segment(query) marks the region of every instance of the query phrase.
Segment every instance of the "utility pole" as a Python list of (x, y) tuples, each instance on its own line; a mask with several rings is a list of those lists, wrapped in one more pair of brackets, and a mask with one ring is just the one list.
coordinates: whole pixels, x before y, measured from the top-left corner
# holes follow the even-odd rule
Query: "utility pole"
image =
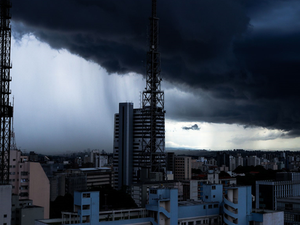
[(10, 78), (11, 60), (10, 56), (11, 54), (11, 31), (10, 18), (11, 20), (10, 12), (11, 4), (10, 0), (0, 0), (0, 27), (1, 31), (0, 38), (0, 82), (1, 108), (0, 115), (1, 119), (0, 140), (0, 184), (9, 184), (9, 168), (10, 160), (11, 132), (11, 122), (13, 114), (13, 108), (9, 100), (9, 97), (11, 93), (10, 89), (10, 85), (11, 77)]

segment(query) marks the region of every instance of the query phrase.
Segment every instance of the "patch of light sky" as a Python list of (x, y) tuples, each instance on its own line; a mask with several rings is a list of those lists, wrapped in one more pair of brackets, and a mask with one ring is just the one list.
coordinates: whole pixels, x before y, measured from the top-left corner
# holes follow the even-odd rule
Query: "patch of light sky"
[[(145, 80), (142, 76), (133, 73), (125, 75), (108, 75), (106, 71), (97, 64), (85, 60), (64, 50), (53, 50), (47, 44), (39, 42), (34, 36), (29, 35), (18, 41), (12, 39), (12, 56), (13, 68), (11, 72), (13, 79), (11, 87), (14, 98), (14, 128), (16, 135), (17, 146), (24, 151), (34, 151), (38, 153), (44, 153), (53, 154), (80, 151), (87, 149), (102, 149), (112, 153), (113, 145), (113, 118), (118, 109), (119, 102), (133, 102), (136, 109), (140, 106), (140, 92), (145, 88)], [(240, 148), (249, 149), (294, 148), (300, 139), (276, 139), (275, 132), (260, 128), (251, 128), (245, 129), (241, 126), (236, 125), (216, 124), (193, 122), (180, 122), (168, 119), (168, 110), (166, 116), (166, 147), (172, 147), (198, 149), (213, 149), (211, 150)], [(182, 91), (175, 91), (174, 86), (164, 80), (163, 87), (165, 91), (166, 101), (172, 102), (184, 98)], [(268, 136), (272, 132), (274, 139), (263, 138), (264, 140), (252, 138), (248, 139), (251, 135), (256, 138), (255, 134)], [(182, 127), (193, 125), (197, 123), (201, 130), (183, 130)]]
[[(281, 139), (280, 136), (285, 132), (278, 130), (271, 130), (260, 127), (256, 127), (246, 128), (243, 126), (235, 124), (220, 124), (201, 122), (181, 122), (170, 120), (166, 120), (166, 146), (170, 148), (202, 149), (219, 150), (235, 149), (264, 150), (299, 150), (299, 144), (300, 138), (288, 139)], [(181, 128), (186, 126), (190, 127), (196, 123), (201, 130), (185, 130)]]
[(268, 3), (259, 9), (259, 8), (254, 11), (250, 13), (251, 20), (250, 22), (253, 26), (255, 32), (272, 32), (289, 33), (294, 32), (299, 30), (297, 29), (300, 25), (300, 18), (299, 14), (300, 6), (299, 1), (292, 0), (294, 1), (272, 1), (268, 6)]

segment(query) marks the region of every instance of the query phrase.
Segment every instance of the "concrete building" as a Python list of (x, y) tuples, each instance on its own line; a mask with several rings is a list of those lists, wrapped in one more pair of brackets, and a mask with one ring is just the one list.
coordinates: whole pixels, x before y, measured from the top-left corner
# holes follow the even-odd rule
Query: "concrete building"
[[(114, 151), (113, 149), (114, 156), (113, 160), (114, 176), (114, 184), (115, 188), (119, 189), (123, 186), (129, 186), (133, 183), (135, 183), (149, 179), (153, 178), (162, 180), (166, 174), (166, 165), (165, 160), (161, 160), (162, 175), (151, 175), (149, 169), (144, 169), (143, 164), (152, 161), (143, 154), (143, 140), (147, 140), (146, 136), (149, 135), (145, 130), (145, 126), (149, 126), (150, 118), (144, 115), (142, 109), (133, 109), (133, 103), (119, 103), (119, 113), (115, 114), (114, 123)], [(156, 140), (163, 147), (162, 151), (164, 152), (164, 144), (165, 140), (164, 135), (165, 130), (164, 123), (164, 114), (163, 117), (159, 119), (156, 125), (159, 136)]]
[(80, 192), (76, 192), (74, 196), (74, 212), (63, 212), (61, 219), (41, 220), (35, 222), (36, 225), (55, 224), (76, 224), (81, 225), (85, 224), (90, 225), (121, 225), (125, 224), (140, 225), (163, 225), (167, 224), (174, 225), (189, 225), (202, 224), (219, 225), (223, 224), (230, 225), (248, 225), (250, 221), (252, 225), (268, 225), (270, 224), (283, 225), (283, 212), (265, 211), (252, 211), (251, 203), (252, 199), (251, 192), (251, 187), (237, 187), (228, 189), (228, 194), (223, 202), (222, 191), (222, 185), (204, 185), (203, 192), (205, 197), (203, 201), (188, 201), (178, 202), (178, 190), (170, 188), (150, 188), (149, 193), (149, 204), (144, 208), (116, 210), (116, 211), (99, 211), (99, 193), (86, 191)]
[(242, 156), (238, 154), (238, 156), (236, 158), (236, 167), (241, 166), (243, 166), (243, 161), (244, 161)]
[[(99, 187), (107, 185), (113, 186), (113, 175), (110, 167), (102, 167), (100, 168), (80, 168), (77, 170), (81, 171), (79, 172), (85, 174), (86, 178), (86, 185), (87, 189), (94, 187)], [(76, 182), (76, 178), (73, 179), (75, 179), (74, 181)]]
[(251, 186), (245, 186), (241, 187), (227, 187), (227, 193), (224, 198), (224, 206), (223, 204), (224, 215), (223, 217), (225, 224), (249, 224), (250, 219), (249, 219), (252, 212), (252, 198), (247, 197), (247, 196), (251, 196)]
[(13, 195), (12, 198), (12, 205), (11, 210), (12, 212), (11, 225), (33, 225), (35, 220), (43, 219), (44, 217), (44, 208), (42, 207), (33, 205), (32, 200), (27, 199), (20, 200), (18, 195)]
[(174, 179), (176, 180), (180, 180), (191, 179), (191, 175), (192, 161), (191, 157), (183, 156), (176, 156), (175, 159), (175, 168)]
[(167, 165), (167, 171), (171, 171), (173, 175), (175, 171), (175, 153), (173, 152), (167, 152), (166, 155), (167, 155), (166, 159)]
[(3, 225), (10, 225), (11, 223), (11, 208), (12, 202), (11, 197), (12, 193), (12, 189), (11, 185), (0, 185), (0, 201), (1, 199), (0, 208), (0, 224)]
[(236, 164), (236, 158), (232, 156), (229, 156), (229, 170), (232, 171), (237, 167)]
[(300, 196), (300, 173), (283, 172), (285, 173), (276, 173), (276, 180), (272, 181), (256, 181), (256, 209), (264, 209), (277, 210), (277, 199), (283, 198)]
[(12, 193), (19, 196), (19, 200), (31, 199), (34, 205), (39, 206), (44, 208), (44, 218), (49, 218), (50, 200), (50, 183), (43, 169), (40, 164), (41, 163), (35, 162), (29, 162), (27, 156), (22, 156), (22, 152), (19, 150), (10, 150), (10, 174), (9, 179), (12, 186)]
[(247, 166), (256, 166), (260, 165), (260, 158), (259, 158), (255, 155), (253, 156), (249, 156), (247, 159)]
[(300, 196), (295, 197), (281, 198), (277, 199), (277, 210), (284, 211), (284, 224), (287, 225), (296, 225), (300, 224)]
[(87, 175), (80, 171), (76, 172), (78, 173), (59, 173), (55, 174), (51, 179), (50, 177), (50, 197), (51, 201), (53, 201), (59, 196), (63, 196), (68, 193), (72, 195), (74, 195), (74, 191), (79, 190), (83, 190), (87, 189)]
[(90, 155), (90, 159), (93, 164), (95, 168), (99, 168), (107, 166), (108, 162), (108, 156), (107, 154), (103, 154), (103, 153), (99, 151), (101, 150), (92, 150)]
[(162, 188), (160, 187), (169, 188), (174, 188), (178, 190), (178, 199), (179, 201), (183, 201), (183, 184), (181, 181), (177, 181), (173, 180), (171, 181), (167, 180), (169, 181), (155, 182), (147, 182), (139, 183), (131, 185), (131, 189), (130, 191), (132, 199), (134, 200), (138, 207), (145, 207), (148, 202), (149, 198), (149, 190), (152, 188)]
[(237, 187), (227, 187), (227, 193), (224, 198), (223, 211), (223, 222), (227, 225), (242, 224), (249, 225), (247, 224), (260, 225), (274, 225), (272, 224), (280, 225), (284, 225), (284, 214), (282, 211), (262, 210), (252, 209), (252, 205), (251, 186), (239, 186)]

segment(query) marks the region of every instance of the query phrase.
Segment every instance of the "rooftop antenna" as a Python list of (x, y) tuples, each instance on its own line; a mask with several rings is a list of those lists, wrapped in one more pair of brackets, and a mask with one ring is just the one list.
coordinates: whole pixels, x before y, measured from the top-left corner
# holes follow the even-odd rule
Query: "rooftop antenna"
[(143, 155), (142, 166), (150, 169), (150, 172), (165, 172), (165, 152), (165, 126), (164, 93), (161, 89), (161, 80), (160, 74), (161, 70), (160, 66), (161, 62), (160, 57), (160, 53), (158, 49), (159, 19), (157, 16), (157, 0), (152, 0), (152, 13), (149, 19), (150, 24), (149, 29), (149, 38), (146, 67), (146, 87), (142, 95), (143, 124)]

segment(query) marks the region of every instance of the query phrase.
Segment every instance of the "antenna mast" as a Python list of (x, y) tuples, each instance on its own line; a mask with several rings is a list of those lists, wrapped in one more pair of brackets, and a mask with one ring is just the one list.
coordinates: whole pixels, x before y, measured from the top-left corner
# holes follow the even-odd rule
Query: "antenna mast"
[(1, 107), (0, 116), (0, 127), (1, 125), (0, 134), (0, 184), (9, 184), (9, 160), (10, 155), (11, 135), (11, 121), (13, 114), (13, 108), (10, 103), (9, 98), (11, 93), (10, 88), (10, 83), (11, 79), (10, 75), (11, 63), (10, 55), (11, 51), (11, 33), (10, 18), (11, 20), (10, 12), (11, 4), (10, 0), (0, 0), (0, 40), (0, 86), (1, 84), (0, 91), (1, 102), (0, 107)]
[(151, 170), (148, 172), (165, 172), (165, 132), (165, 128), (164, 91), (161, 90), (161, 83), (160, 70), (161, 72), (160, 63), (160, 53), (158, 50), (158, 32), (159, 19), (157, 16), (157, 0), (152, 0), (152, 14), (150, 18), (149, 37), (149, 49), (147, 53), (146, 76), (146, 87), (143, 93), (142, 105), (143, 113), (143, 153), (142, 166)]

